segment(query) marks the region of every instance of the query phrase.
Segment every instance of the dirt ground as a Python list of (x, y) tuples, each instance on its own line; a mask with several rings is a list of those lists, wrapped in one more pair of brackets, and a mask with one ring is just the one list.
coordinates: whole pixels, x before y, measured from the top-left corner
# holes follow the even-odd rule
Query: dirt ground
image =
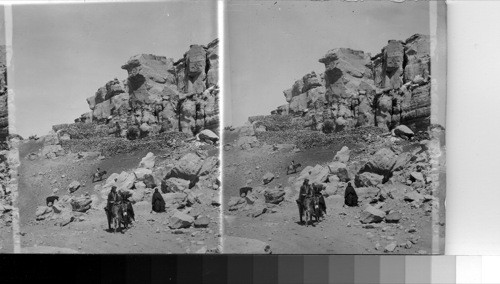
[[(343, 197), (326, 197), (327, 213), (325, 218), (313, 226), (306, 226), (300, 223), (297, 205), (293, 200), (286, 200), (258, 217), (247, 216), (245, 211), (229, 211), (225, 205), (224, 214), (224, 234), (260, 240), (269, 244), (273, 253), (284, 254), (383, 254), (385, 246), (391, 243), (404, 244), (411, 242), (409, 246), (398, 246), (391, 254), (427, 254), (444, 252), (444, 221), (439, 225), (439, 220), (444, 220), (444, 210), (439, 210), (440, 219), (424, 213), (421, 208), (414, 208), (409, 203), (391, 204), (389, 200), (386, 206), (392, 206), (402, 212), (402, 219), (398, 224), (386, 223), (363, 225), (359, 220), (360, 213), (370, 201), (361, 199), (359, 207), (343, 207)], [(343, 145), (332, 145), (328, 147), (315, 148), (294, 152), (294, 145), (277, 145), (280, 149), (275, 152), (269, 144), (249, 150), (242, 150), (235, 147), (227, 151), (223, 151), (223, 165), (224, 205), (234, 196), (239, 196), (239, 188), (246, 186), (255, 187), (262, 186), (262, 176), (267, 172), (274, 173), (275, 179), (265, 187), (290, 187), (298, 195), (299, 186), (293, 181), (305, 166), (323, 165), (332, 161), (335, 154)], [(286, 167), (292, 160), (303, 165), (296, 174), (286, 175)], [(237, 138), (236, 131), (225, 131), (224, 144), (232, 144)], [(364, 145), (347, 145), (353, 153), (361, 152)], [(443, 190), (445, 183), (444, 170), (441, 177)]]
[[(151, 200), (152, 190), (144, 201), (134, 204), (135, 220), (132, 227), (122, 232), (108, 232), (108, 226), (103, 207), (104, 201), (95, 189), (104, 184), (106, 179), (93, 184), (91, 177), (97, 167), (108, 172), (108, 176), (112, 173), (118, 173), (135, 169), (148, 151), (141, 151), (113, 156), (102, 159), (98, 158), (98, 153), (89, 153), (84, 159), (78, 159), (74, 152), (54, 159), (37, 159), (33, 161), (26, 158), (29, 153), (36, 152), (42, 145), (38, 142), (31, 141), (20, 146), (19, 189), (18, 207), (20, 212), (20, 223), (21, 245), (24, 251), (36, 251), (36, 247), (47, 247), (69, 249), (83, 253), (194, 253), (203, 248), (213, 248), (219, 246), (219, 211), (217, 207), (209, 207), (197, 204), (190, 209), (200, 211), (212, 221), (207, 228), (194, 228), (171, 230), (168, 226), (171, 213), (151, 213)], [(35, 221), (36, 206), (45, 205), (45, 198), (52, 194), (52, 188), (60, 188), (56, 195), (60, 196), (68, 194), (67, 187), (74, 180), (78, 181), (83, 185), (73, 195), (78, 196), (86, 193), (98, 195), (99, 199), (98, 204), (93, 204), (90, 210), (77, 216), (76, 220), (63, 227), (57, 226), (57, 220)], [(158, 157), (174, 156), (180, 153), (174, 153), (170, 150), (153, 153)]]

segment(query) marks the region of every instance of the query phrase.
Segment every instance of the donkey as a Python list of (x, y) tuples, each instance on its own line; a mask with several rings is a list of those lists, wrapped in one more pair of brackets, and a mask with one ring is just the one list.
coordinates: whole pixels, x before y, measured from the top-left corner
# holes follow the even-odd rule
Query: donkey
[(313, 216), (315, 220), (315, 221), (319, 223), (319, 217), (321, 213), (321, 210), (319, 204), (319, 197), (316, 195), (312, 195), (314, 196), (309, 196), (304, 199), (304, 203), (303, 208), (305, 215), (306, 228), (310, 224), (308, 223), (313, 223)]
[(297, 169), (302, 166), (301, 165), (300, 163), (294, 164), (293, 162), (291, 165), (287, 166), (286, 170), (287, 170), (286, 174), (288, 175), (290, 172), (293, 173), (297, 173)]
[(101, 171), (94, 173), (92, 176), (92, 182), (93, 182), (97, 181), (95, 180), (102, 181), (104, 176), (107, 175), (107, 171)]

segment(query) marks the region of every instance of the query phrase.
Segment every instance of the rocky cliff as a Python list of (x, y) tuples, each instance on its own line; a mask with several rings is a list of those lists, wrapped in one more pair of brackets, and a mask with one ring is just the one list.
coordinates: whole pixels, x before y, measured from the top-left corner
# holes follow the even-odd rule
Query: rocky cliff
[(363, 126), (376, 126), (386, 129), (391, 129), (397, 125), (404, 124), (414, 129), (425, 128), (430, 125), (430, 38), (426, 35), (416, 34), (404, 41), (390, 40), (380, 53), (372, 57), (369, 53), (347, 48), (337, 48), (329, 51), (318, 61), (325, 65), (325, 73), (318, 74), (311, 72), (295, 82), (291, 88), (284, 91), (287, 104), (281, 106), (270, 113), (273, 115), (293, 115), (295, 121), (299, 121), (303, 127), (321, 130), (326, 123), (336, 131)]
[(8, 123), (8, 112), (7, 77), (6, 53), (5, 46), (0, 46), (0, 140), (2, 143), (5, 142), (9, 134)]
[(151, 135), (164, 131), (177, 131), (194, 134), (203, 129), (210, 129), (217, 133), (219, 125), (218, 92), (218, 38), (205, 46), (201, 45), (191, 45), (189, 49), (181, 59), (175, 61), (171, 58), (148, 54), (142, 54), (131, 57), (121, 68), (127, 71), (128, 77), (123, 80), (114, 79), (99, 88), (95, 94), (87, 99), (90, 111), (74, 121), (78, 123), (87, 123), (91, 122), (108, 125), (109, 133), (118, 136)]

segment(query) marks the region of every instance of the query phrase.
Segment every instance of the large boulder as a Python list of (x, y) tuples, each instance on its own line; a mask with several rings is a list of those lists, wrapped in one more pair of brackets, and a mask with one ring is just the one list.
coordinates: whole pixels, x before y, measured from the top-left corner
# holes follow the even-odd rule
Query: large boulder
[(84, 212), (88, 211), (91, 207), (92, 200), (91, 198), (86, 196), (82, 196), (82, 197), (75, 198), (70, 201), (70, 203), (72, 207), (72, 211), (80, 212)]
[(235, 196), (231, 197), (228, 203), (228, 210), (231, 211), (235, 211), (240, 209), (244, 207), (246, 201), (245, 198), (239, 197), (233, 197)]
[(214, 156), (211, 156), (204, 160), (199, 173), (200, 176), (204, 176), (209, 174), (210, 173), (219, 166), (219, 161), (218, 157)]
[(155, 188), (157, 185), (154, 176), (149, 174), (146, 174), (142, 182), (143, 182), (146, 188)]
[(208, 129), (204, 129), (197, 135), (200, 141), (209, 141), (213, 143), (217, 142), (219, 139), (219, 137), (212, 131)]
[(391, 184), (387, 183), (386, 185), (385, 183), (381, 189), (381, 194), (387, 197), (391, 198), (395, 200), (403, 200), (406, 193), (412, 190), (413, 189), (409, 186), (402, 184), (396, 183), (398, 184)]
[(363, 198), (367, 199), (367, 198), (371, 199), (377, 197), (381, 191), (379, 188), (373, 187), (358, 187), (360, 188), (355, 188), (355, 190), (359, 198)]
[(81, 185), (80, 182), (76, 181), (73, 181), (69, 184), (68, 189), (70, 193), (72, 193), (76, 191), (80, 188)]
[(134, 173), (136, 177), (136, 180), (141, 181), (143, 181), (147, 175), (151, 175), (152, 173), (153, 172), (149, 169), (145, 168), (139, 168), (135, 170), (134, 169)]
[(408, 127), (404, 125), (399, 125), (392, 130), (392, 135), (398, 137), (400, 137), (406, 139), (413, 137), (415, 135), (413, 131)]
[(405, 201), (416, 202), (418, 203), (419, 202), (424, 200), (424, 196), (421, 194), (415, 191), (410, 191), (406, 193), (405, 192), (404, 199)]
[(337, 176), (339, 180), (340, 181), (344, 182), (348, 182), (350, 179), (349, 174), (347, 168), (345, 164), (341, 162), (333, 162), (328, 165), (328, 166), (330, 173)]
[(330, 172), (328, 167), (324, 167), (320, 165), (316, 165), (315, 167), (311, 169), (309, 176), (310, 183), (322, 183), (326, 181)]
[(365, 210), (361, 213), (360, 219), (361, 223), (365, 224), (372, 223), (377, 223), (382, 222), (386, 215), (387, 214), (383, 211), (375, 208), (375, 207), (368, 205)]
[(385, 176), (390, 174), (393, 170), (393, 168), (396, 162), (397, 157), (394, 152), (387, 148), (382, 148), (375, 153), (371, 158), (368, 163), (367, 163), (360, 169), (360, 173), (365, 172), (369, 172), (374, 173)]
[(177, 192), (175, 193), (170, 193), (162, 194), (162, 196), (165, 202), (165, 206), (168, 208), (173, 208), (177, 209), (185, 207), (187, 203), (187, 194), (181, 192)]
[(182, 192), (189, 188), (190, 181), (186, 180), (177, 178), (171, 178), (166, 180), (162, 181), (161, 187), (161, 191), (164, 193), (177, 192)]
[(204, 228), (208, 227), (209, 223), (210, 223), (210, 219), (207, 217), (205, 216), (197, 218), (194, 222), (194, 227), (197, 228)]
[(187, 180), (192, 180), (197, 178), (203, 165), (203, 161), (197, 154), (193, 153), (188, 153), (175, 163), (174, 167), (172, 168), (165, 178), (173, 178), (171, 177), (179, 178)]
[(335, 155), (333, 161), (336, 162), (344, 163), (344, 164), (348, 162), (350, 158), (350, 152), (351, 152), (347, 146), (343, 146)]
[(363, 172), (363, 173), (356, 175), (355, 184), (358, 187), (375, 187), (378, 185), (382, 183), (384, 177), (380, 175), (374, 173), (368, 172)]
[(179, 211), (176, 211), (172, 217), (170, 218), (169, 227), (172, 229), (188, 228), (192, 225), (194, 221), (193, 217), (189, 215)]
[(53, 211), (51, 207), (43, 206), (38, 206), (38, 207), (35, 214), (36, 218), (38, 221), (47, 219), (51, 217), (53, 213)]
[(284, 200), (285, 192), (282, 188), (275, 188), (271, 189), (266, 189), (264, 193), (265, 201), (266, 203), (277, 204), (278, 204)]
[(275, 177), (274, 173), (268, 172), (262, 177), (263, 184), (265, 185), (271, 182)]
[(136, 177), (134, 173), (128, 173), (124, 171), (117, 177), (115, 184), (115, 187), (116, 185), (118, 190), (125, 190), (132, 189), (136, 180)]
[(150, 152), (143, 158), (139, 164), (139, 168), (153, 169), (151, 168), (153, 168), (155, 164), (155, 160), (156, 158), (154, 154)]
[(223, 239), (224, 246), (223, 247), (223, 252), (226, 254), (271, 254), (272, 252), (269, 244), (259, 240), (239, 237), (229, 236), (224, 236)]

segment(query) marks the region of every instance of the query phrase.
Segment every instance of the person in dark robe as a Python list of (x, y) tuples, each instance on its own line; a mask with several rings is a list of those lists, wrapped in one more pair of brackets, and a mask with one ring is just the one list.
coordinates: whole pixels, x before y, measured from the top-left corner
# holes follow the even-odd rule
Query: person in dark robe
[(351, 182), (349, 182), (346, 188), (344, 196), (345, 204), (346, 205), (351, 207), (358, 206), (358, 197), (354, 189), (351, 184)]
[(159, 193), (158, 188), (155, 188), (155, 191), (152, 197), (152, 211), (160, 213), (165, 211), (165, 202), (161, 194)]

